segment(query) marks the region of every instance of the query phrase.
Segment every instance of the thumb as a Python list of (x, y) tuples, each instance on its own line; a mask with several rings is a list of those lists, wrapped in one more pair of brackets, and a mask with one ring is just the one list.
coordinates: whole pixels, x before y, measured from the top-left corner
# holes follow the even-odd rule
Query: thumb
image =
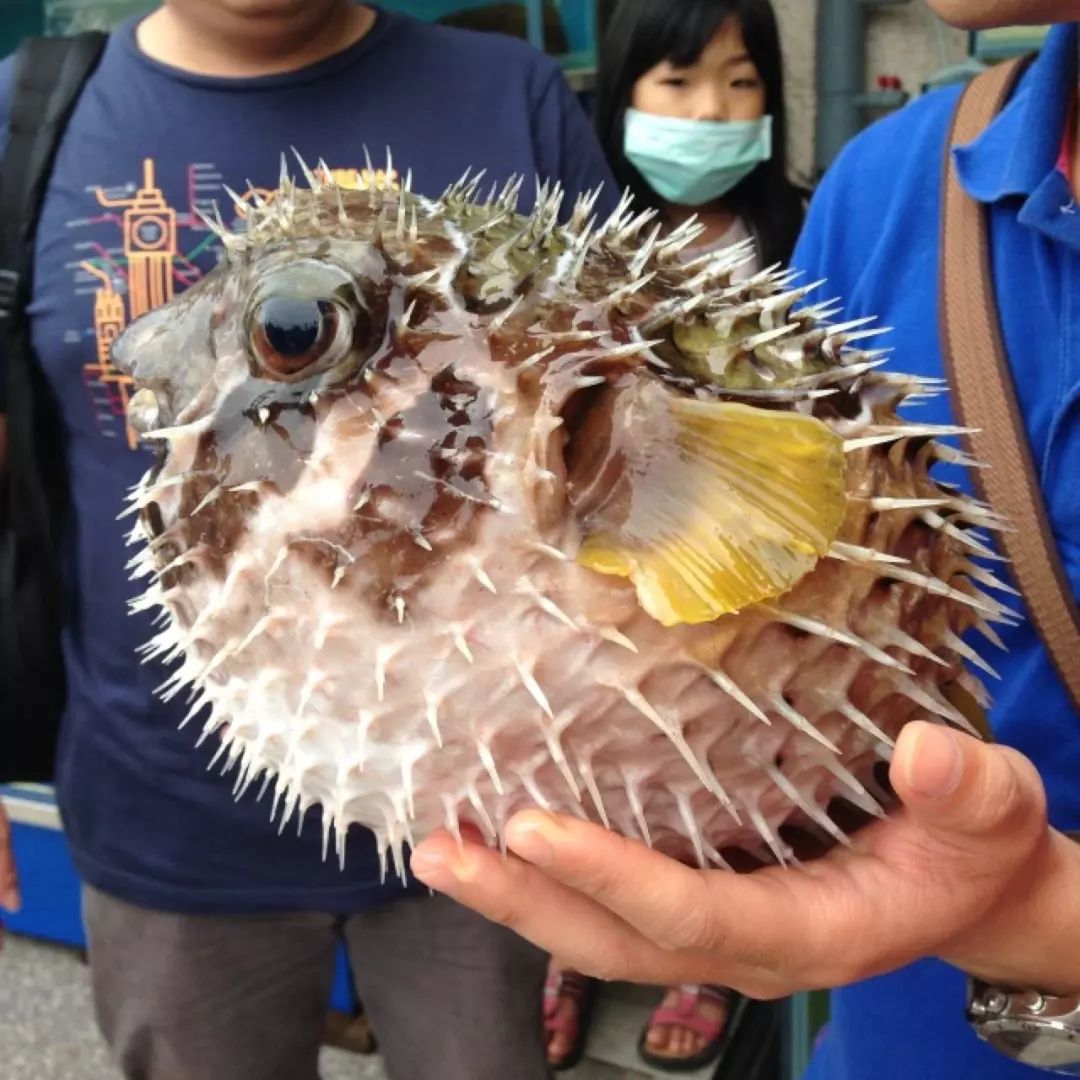
[(1024, 756), (1009, 748), (988, 744), (940, 724), (919, 721), (908, 724), (899, 736), (890, 770), (890, 780), (911, 816), (929, 833), (1002, 843), (1011, 838), (1021, 842), (1046, 829), (1046, 798), (1042, 782), (1034, 766)]

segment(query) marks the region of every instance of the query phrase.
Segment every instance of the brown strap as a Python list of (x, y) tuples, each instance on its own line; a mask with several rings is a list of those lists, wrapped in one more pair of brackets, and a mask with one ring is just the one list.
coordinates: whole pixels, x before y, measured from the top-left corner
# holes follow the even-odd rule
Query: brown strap
[(950, 147), (971, 142), (989, 125), (1008, 99), (1029, 58), (998, 66), (977, 77), (967, 88), (958, 107), (946, 155), (941, 280), (941, 326), (943, 351), (958, 420), (964, 426), (978, 430), (968, 437), (971, 456), (990, 467), (976, 470), (980, 496), (1011, 522), (1015, 531), (1003, 532), (998, 540), (1011, 565), (1036, 627), (1076, 707), (1080, 712), (1080, 613), (1057, 552), (1011, 376), (995, 300), (988, 218), (985, 209), (966, 194), (959, 181)]

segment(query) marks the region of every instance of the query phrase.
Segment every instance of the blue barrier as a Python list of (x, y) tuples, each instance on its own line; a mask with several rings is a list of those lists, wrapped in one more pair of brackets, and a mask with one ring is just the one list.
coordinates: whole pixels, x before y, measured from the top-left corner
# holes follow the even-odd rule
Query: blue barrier
[[(14, 852), (20, 875), (22, 902), (20, 911), (14, 914), (3, 913), (3, 922), (11, 933), (81, 949), (87, 945), (81, 914), (80, 884), (62, 828), (52, 789), (44, 785), (0, 785), (0, 796), (11, 822)], [(329, 1004), (330, 1008), (347, 1013), (354, 1012), (356, 998), (345, 949), (340, 947), (336, 956), (334, 980)]]

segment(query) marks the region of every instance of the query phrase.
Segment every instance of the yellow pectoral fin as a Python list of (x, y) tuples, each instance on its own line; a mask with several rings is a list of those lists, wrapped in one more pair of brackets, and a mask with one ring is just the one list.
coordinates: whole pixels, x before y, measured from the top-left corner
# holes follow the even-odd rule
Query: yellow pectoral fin
[(624, 448), (631, 492), (630, 508), (620, 523), (604, 522), (587, 534), (577, 557), (582, 566), (631, 579), (643, 608), (664, 625), (706, 622), (788, 591), (815, 566), (839, 533), (846, 510), (842, 440), (821, 421), (795, 413), (768, 410), (734, 403), (665, 397), (651, 406), (663, 414), (649, 420), (649, 436)]

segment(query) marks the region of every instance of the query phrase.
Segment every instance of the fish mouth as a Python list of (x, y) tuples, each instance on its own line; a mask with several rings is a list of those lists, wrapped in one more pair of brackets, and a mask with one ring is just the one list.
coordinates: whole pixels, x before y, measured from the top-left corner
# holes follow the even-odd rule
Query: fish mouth
[(150, 387), (142, 387), (129, 399), (126, 409), (127, 420), (133, 430), (144, 436), (158, 427), (163, 414), (162, 404), (158, 395)]

